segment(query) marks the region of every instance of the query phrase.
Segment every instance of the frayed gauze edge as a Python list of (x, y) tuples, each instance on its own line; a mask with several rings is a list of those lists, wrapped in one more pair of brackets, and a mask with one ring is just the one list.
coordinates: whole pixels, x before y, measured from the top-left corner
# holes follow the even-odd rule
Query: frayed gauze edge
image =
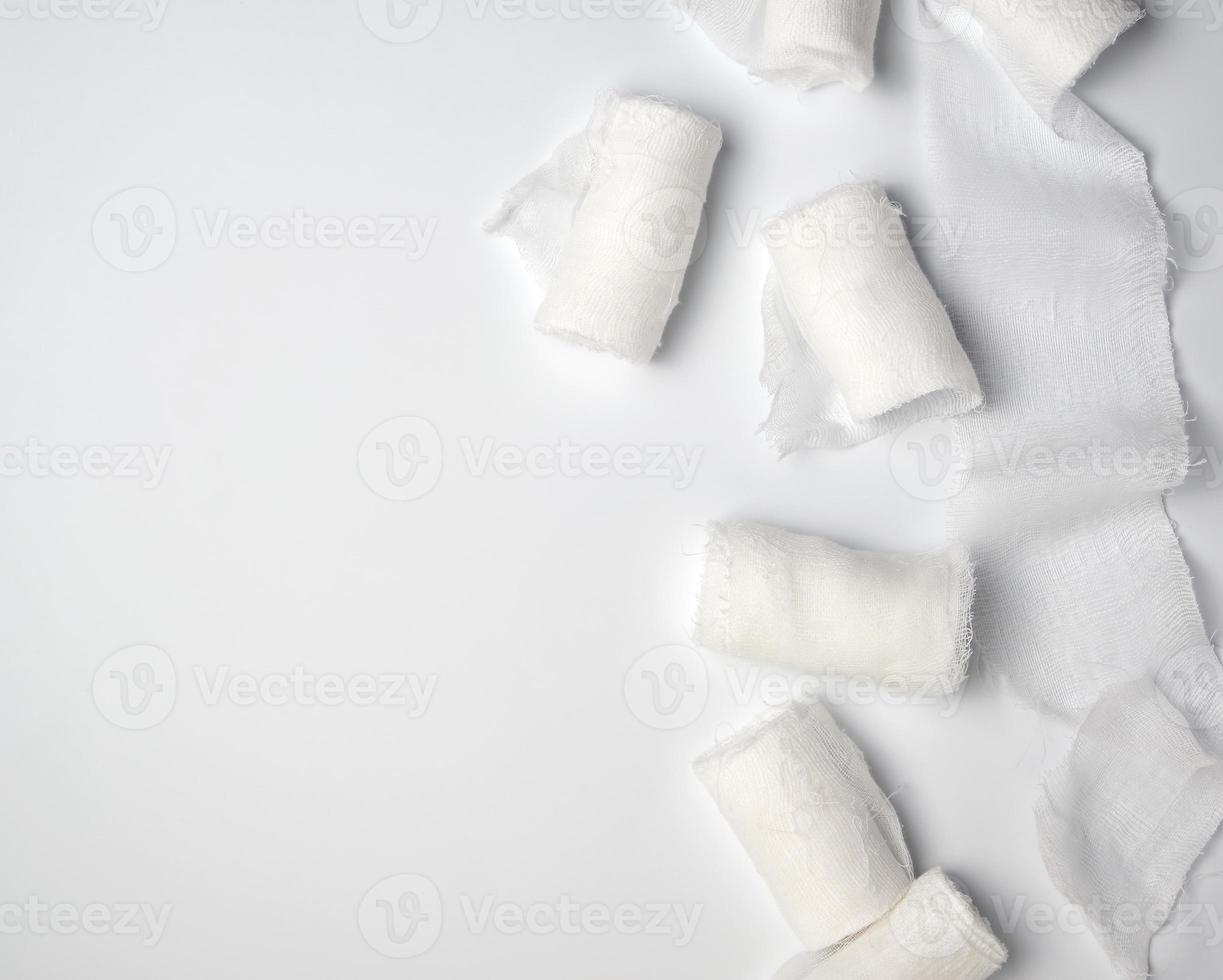
[(946, 311), (918, 263), (902, 222), (902, 213), (878, 183), (844, 184), (769, 220), (761, 230), (774, 262), (761, 300), (765, 350), (761, 381), (773, 397), (772, 409), (761, 430), (782, 456), (801, 448), (848, 448), (909, 424), (931, 418), (959, 415), (979, 408), (984, 398), (974, 370), (957, 338)]
[(649, 361), (660, 344), (665, 327), (676, 305), (701, 223), (712, 167), (723, 141), (718, 125), (660, 99), (601, 94), (585, 132), (562, 142), (549, 161), (514, 186), (484, 228), (514, 240), (529, 276), (546, 291), (535, 318), (538, 330), (635, 362)]
[[(1183, 405), (1174, 376), (1165, 297), (1167, 242), (1141, 154), (1066, 90), (1141, 12), (1126, 0), (1096, 6), (1103, 14), (1062, 32), (1057, 16), (1049, 27), (1069, 46), (1052, 65), (1032, 42), (1031, 25), (993, 20), (987, 14), (970, 27), (965, 9), (945, 26), (964, 37), (971, 61), (947, 45), (926, 52), (933, 87), (927, 100), (939, 149), (939, 214), (969, 215), (988, 227), (1026, 210), (1031, 230), (1061, 244), (1044, 269), (1016, 247), (1000, 254), (993, 239), (971, 234), (949, 273), (952, 301), (987, 376), (1037, 374), (1046, 360), (1071, 355), (1080, 375), (1093, 369), (1086, 355), (1094, 331), (1108, 327), (1112, 346), (1135, 353), (1133, 374), (1105, 349), (1098, 353), (1102, 373), (1122, 388), (1093, 414), (1090, 385), (1069, 385), (1061, 413), (1078, 425), (1058, 435), (1054, 419), (996, 410), (960, 422), (976, 440), (1027, 437), (1073, 447), (1079, 437), (1103, 433), (1112, 446), (1167, 451), (1172, 463), (1124, 480), (991, 481), (956, 503), (952, 527), (993, 526), (998, 511), (1010, 517), (1022, 503), (1025, 527), (1011, 529), (1012, 539), (1064, 531), (1046, 565), (1071, 569), (1070, 575), (1037, 576), (1027, 561), (1016, 597), (997, 596), (1018, 565), (1005, 540), (990, 543), (995, 555), (983, 561), (981, 632), (996, 637), (993, 647), (978, 651), (1027, 698), (1049, 711), (1050, 682), (1037, 676), (1042, 661), (1012, 637), (1032, 635), (1030, 617), (1046, 609), (1043, 644), (1054, 664), (1069, 654), (1072, 668), (1113, 666), (1115, 675), (1142, 679), (1108, 686), (1094, 673), (1052, 703), (1088, 711), (1066, 761), (1047, 777), (1036, 815), (1042, 854), (1056, 887), (1086, 911), (1096, 936), (1124, 978), (1147, 977), (1152, 923), (1170, 910), (1190, 868), (1223, 817), (1222, 727), (1197, 731), (1153, 701), (1161, 660), (1209, 640), (1159, 494), (1180, 483), (1185, 469)], [(1006, 268), (1011, 255), (1026, 259), (1029, 275), (1057, 284), (1049, 300), (1068, 312), (1049, 334), (1023, 295), (996, 296), (972, 269)], [(961, 163), (991, 156), (1000, 179), (973, 183), (956, 175)], [(1100, 277), (1075, 284), (1056, 274), (1077, 257), (1096, 261)], [(1002, 325), (1029, 340), (1000, 364), (995, 350)], [(1223, 697), (1217, 653), (1210, 649), (1211, 673), (1197, 695), (1208, 700)], [(1007, 195), (1007, 177), (1025, 177), (1035, 168), (1047, 178), (1024, 194)], [(1140, 912), (1143, 926), (1120, 928), (1091, 909)], [(982, 109), (994, 109), (1011, 124), (981, 134)], [(1085, 204), (1065, 197), (1078, 189)]]
[(903, 554), (854, 550), (819, 537), (795, 534), (763, 524), (709, 524), (705, 563), (697, 605), (695, 640), (703, 646), (730, 654), (783, 663), (809, 671), (841, 676), (864, 676), (911, 688), (936, 686), (941, 693), (950, 694), (964, 683), (972, 650), (973, 567), (967, 549), (959, 545), (931, 554)]

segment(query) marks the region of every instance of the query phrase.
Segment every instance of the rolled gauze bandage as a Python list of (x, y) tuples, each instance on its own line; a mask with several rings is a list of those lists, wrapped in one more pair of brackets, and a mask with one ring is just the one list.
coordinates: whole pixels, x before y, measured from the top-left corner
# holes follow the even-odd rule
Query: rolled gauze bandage
[(992, 48), (1002, 48), (1003, 64), (1034, 71), (1058, 89), (1069, 88), (1119, 36), (1142, 17), (1142, 9), (1131, 0), (1059, 0), (1057, 4), (1015, 3), (1010, 0), (961, 0), (962, 4), (985, 26)]
[(562, 143), (549, 162), (515, 186), (485, 228), (515, 240), (530, 275), (547, 291), (535, 319), (538, 329), (635, 361), (648, 361), (659, 346), (667, 320), (676, 306), (700, 227), (712, 166), (723, 142), (718, 125), (658, 99), (601, 95), (586, 131)]
[(704, 646), (728, 653), (780, 662), (813, 672), (852, 677), (860, 676), (949, 693), (962, 684), (971, 650), (972, 564), (962, 545), (934, 554), (899, 554), (854, 550), (826, 540), (756, 524), (711, 524), (697, 616), (696, 640)]
[(784, 213), (768, 222), (762, 230), (774, 264), (764, 296), (765, 360), (762, 381), (775, 397), (764, 431), (783, 454), (802, 447), (845, 447), (864, 442), (892, 429), (927, 418), (960, 414), (980, 406), (983, 397), (974, 370), (957, 338), (947, 314), (917, 262), (905, 232), (900, 212), (876, 183), (839, 186), (805, 207)]
[(894, 909), (860, 935), (801, 975), (801, 980), (985, 980), (1004, 966), (1009, 954), (971, 902), (942, 871), (935, 869), (917, 879)]
[(733, 740), (697, 760), (694, 767), (761, 874), (794, 931), (810, 949), (822, 949), (848, 938), (886, 914), (904, 894), (911, 881), (911, 863), (895, 810), (873, 780), (860, 751), (839, 728), (821, 704), (794, 706), (775, 718), (738, 734)]
[(880, 0), (679, 0), (678, 5), (728, 56), (746, 66), (751, 73), (766, 80), (803, 89), (839, 81), (858, 91), (864, 89), (874, 77), (874, 46), (880, 11)]

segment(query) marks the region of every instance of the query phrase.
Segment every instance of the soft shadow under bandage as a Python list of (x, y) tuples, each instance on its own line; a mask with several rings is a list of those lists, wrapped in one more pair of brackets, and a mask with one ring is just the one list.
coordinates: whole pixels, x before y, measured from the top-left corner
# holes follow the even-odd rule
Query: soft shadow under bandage
[(722, 143), (721, 128), (697, 115), (660, 100), (607, 93), (599, 98), (587, 129), (560, 144), (549, 161), (510, 189), (499, 211), (486, 223), (486, 231), (505, 235), (516, 243), (529, 276), (546, 291), (534, 321), (539, 329), (636, 362), (648, 361), (660, 344), (666, 323), (677, 304), (700, 225), (713, 165)]
[(982, 404), (982, 394), (974, 370), (959, 342), (944, 307), (917, 262), (898, 209), (876, 183), (839, 186), (809, 204), (771, 219), (762, 230), (774, 264), (764, 294), (765, 362), (761, 380), (775, 398), (764, 432), (783, 454), (803, 447), (845, 447), (864, 442), (892, 429), (927, 418), (962, 414)]
[(756, 524), (710, 525), (705, 570), (697, 616), (696, 639), (706, 647), (738, 655), (781, 662), (813, 672), (866, 677), (914, 686), (935, 684), (950, 693), (962, 683), (971, 649), (972, 566), (962, 546), (932, 554), (900, 554), (854, 550), (826, 540)]

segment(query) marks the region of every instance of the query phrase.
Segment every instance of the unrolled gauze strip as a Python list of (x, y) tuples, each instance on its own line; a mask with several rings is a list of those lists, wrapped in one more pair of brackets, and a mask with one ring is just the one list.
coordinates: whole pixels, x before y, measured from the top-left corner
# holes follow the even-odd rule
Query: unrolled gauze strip
[(1091, 927), (1109, 953), (1120, 976), (1132, 980), (1148, 976), (1150, 940), (1173, 912), (1189, 871), (1223, 820), (1223, 666), (1213, 648), (1190, 648), (1168, 658), (1154, 676), (1117, 687), (1101, 699), (1082, 724), (1068, 759), (1050, 777), (1037, 813), (1041, 847), (1055, 885), (1082, 904)]
[(801, 976), (803, 980), (986, 980), (1005, 964), (1009, 954), (967, 897), (941, 870), (933, 869), (916, 880), (900, 902), (889, 914)]
[(919, 265), (906, 235), (900, 211), (878, 184), (865, 183), (840, 186), (808, 204), (771, 219), (762, 230), (775, 267), (766, 283), (764, 300), (765, 362), (761, 380), (775, 397), (764, 431), (783, 454), (804, 447), (844, 447), (861, 443), (899, 426), (932, 417), (958, 415), (982, 405), (981, 387), (943, 306)]
[(723, 142), (719, 126), (693, 113), (657, 99), (601, 95), (586, 130), (560, 145), (550, 161), (517, 184), (485, 227), (516, 242), (529, 275), (546, 291), (535, 321), (539, 329), (637, 362), (649, 360), (659, 345), (667, 322), (676, 305), (699, 230), (713, 164)]
[(767, 80), (805, 89), (840, 80), (856, 91), (864, 89), (874, 77), (873, 51), (880, 12), (880, 0), (687, 0), (678, 0), (677, 7), (694, 20), (728, 56), (746, 66), (751, 73)]
[(861, 753), (820, 704), (796, 705), (772, 719), (748, 729), (694, 763), (695, 770), (739, 838), (796, 934), (812, 949), (822, 949), (848, 938), (886, 914), (904, 894), (912, 879), (911, 863), (896, 811), (873, 780)]
[(959, 546), (933, 554), (900, 554), (855, 550), (815, 536), (800, 535), (762, 524), (711, 524), (697, 618), (696, 639), (704, 646), (729, 653), (782, 662), (811, 671), (938, 687), (949, 694), (963, 682), (971, 649), (972, 566), (965, 549)]

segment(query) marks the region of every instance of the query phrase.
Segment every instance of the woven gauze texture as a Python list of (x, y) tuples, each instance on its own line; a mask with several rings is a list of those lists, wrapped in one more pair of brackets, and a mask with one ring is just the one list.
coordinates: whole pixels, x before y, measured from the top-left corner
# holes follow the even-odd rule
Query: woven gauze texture
[(761, 230), (774, 266), (766, 283), (763, 307), (765, 358), (762, 381), (775, 399), (763, 432), (783, 454), (802, 447), (845, 447), (864, 442), (892, 429), (929, 417), (956, 415), (978, 407), (983, 399), (980, 386), (943, 306), (917, 262), (899, 210), (877, 183), (858, 183), (835, 188), (809, 204), (771, 219)]
[(776, 717), (743, 732), (693, 764), (696, 772), (739, 838), (796, 934), (810, 949), (824, 949), (850, 937), (885, 915), (908, 889), (911, 879), (911, 863), (895, 810), (873, 780), (861, 753), (820, 704), (793, 706)]
[(528, 274), (546, 292), (534, 320), (540, 330), (637, 362), (649, 361), (660, 344), (667, 321), (675, 309), (700, 227), (710, 176), (723, 139), (719, 126), (692, 113), (657, 99), (601, 95), (586, 130), (560, 144), (550, 160), (510, 189), (497, 213), (486, 224), (486, 230), (509, 237), (517, 246)]
[[(1049, 780), (1038, 813), (1038, 829), (1049, 873), (1062, 892), (1085, 909), (1121, 977), (1147, 976), (1150, 938), (1167, 917), (1193, 861), (1213, 834), (1223, 809), (1223, 783), (1218, 778), (1219, 720), (1199, 707), (1223, 701), (1218, 657), (1209, 644), (1183, 555), (1164, 509), (1163, 493), (1183, 482), (1189, 460), (1164, 295), (1168, 239), (1141, 153), (1064, 88), (1131, 17), (1106, 4), (1092, 7), (1075, 25), (1051, 25), (1074, 50), (1036, 52), (1034, 27), (949, 14), (944, 26), (956, 40), (928, 46), (923, 55), (924, 123), (930, 135), (934, 212), (963, 232), (953, 254), (932, 255), (932, 272), (985, 392), (985, 408), (952, 422), (949, 443), (959, 448), (960, 490), (949, 503), (952, 533), (970, 547), (976, 570), (975, 644), (980, 671), (1045, 711), (1082, 725), (1069, 757)], [(1133, 928), (1112, 928), (1122, 909)]]

